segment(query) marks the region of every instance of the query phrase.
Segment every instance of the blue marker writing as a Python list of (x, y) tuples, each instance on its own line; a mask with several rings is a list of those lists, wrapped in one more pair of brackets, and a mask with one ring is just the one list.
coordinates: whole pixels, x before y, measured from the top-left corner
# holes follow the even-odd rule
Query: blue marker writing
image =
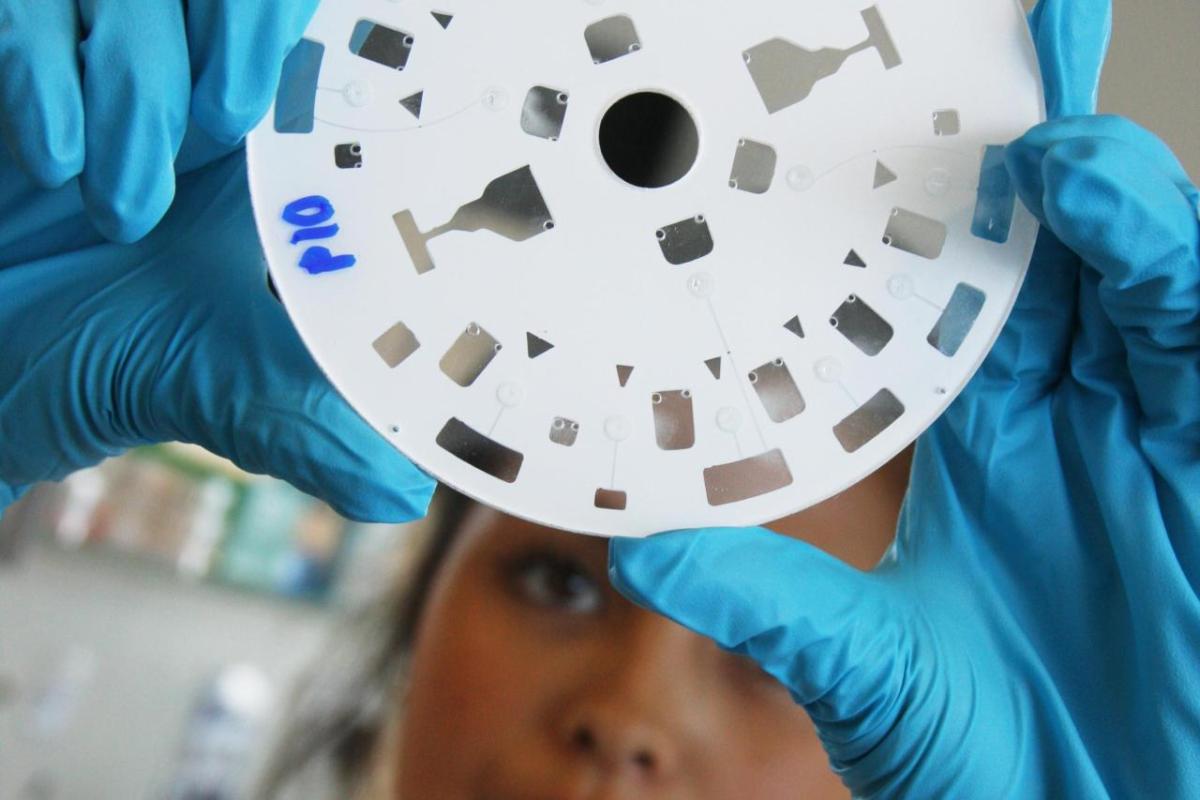
[[(286, 222), (298, 228), (293, 234), (290, 241), (294, 245), (307, 241), (330, 239), (336, 236), (341, 228), (336, 224), (327, 224), (334, 216), (334, 208), (328, 199), (319, 195), (311, 195), (291, 202), (284, 209), (282, 216)], [(322, 246), (312, 246), (305, 249), (299, 261), (299, 266), (310, 274), (314, 275), (346, 269), (356, 265), (356, 257), (348, 254), (334, 255), (329, 248)]]

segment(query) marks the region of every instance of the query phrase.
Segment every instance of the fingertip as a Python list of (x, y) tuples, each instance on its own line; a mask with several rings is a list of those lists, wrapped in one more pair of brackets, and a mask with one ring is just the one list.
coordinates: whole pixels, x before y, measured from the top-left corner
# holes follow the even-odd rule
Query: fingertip
[[(182, 7), (179, 3), (138, 3), (137, 19), (115, 13), (84, 14), (88, 35), (78, 46), (84, 110), (85, 163), (81, 183), (86, 209), (100, 232), (114, 242), (128, 243), (141, 239), (160, 222), (175, 197), (174, 161), (186, 131), (191, 85)], [(131, 37), (131, 26), (139, 35)]]
[(112, 189), (96, 186), (85, 171), (82, 182), (84, 203), (89, 216), (100, 233), (108, 240), (123, 244), (133, 243), (145, 237), (162, 220), (174, 199), (175, 185), (173, 169), (168, 166), (146, 191), (135, 191), (120, 188)]
[(685, 545), (685, 538), (695, 532), (676, 531), (656, 534), (645, 538), (619, 537), (610, 540), (608, 559), (608, 573), (611, 584), (624, 596), (636, 604), (644, 607), (648, 605), (645, 587), (653, 585), (660, 580), (663, 566), (678, 563), (680, 553)]
[(47, 189), (57, 189), (79, 176), (83, 170), (84, 159), (81, 148), (78, 154), (69, 154), (64, 156), (52, 155), (42, 158), (32, 159), (24, 162), (30, 176), (40, 187)]
[[(266, 115), (275, 97), (284, 58), (300, 39), (317, 5), (317, 0), (301, 0), (287, 4), (260, 4), (252, 11), (233, 11), (226, 0), (217, 3), (193, 4), (188, 10), (190, 44), (195, 78), (191, 116), (204, 131), (224, 145), (234, 144), (245, 138)], [(229, 25), (228, 18), (236, 13), (239, 26)]]
[(7, 143), (12, 154), (25, 173), (40, 187), (48, 189), (58, 188), (79, 175), (84, 167), (84, 132), (82, 99), (77, 77), (72, 75), (51, 79), (42, 78), (23, 58), (15, 61), (0, 59), (0, 136)]
[(690, 537), (698, 535), (699, 531), (683, 530), (658, 533), (643, 537), (615, 537), (610, 540), (610, 568), (617, 567), (623, 570), (631, 567), (655, 564), (673, 560)]
[(368, 500), (354, 499), (348, 503), (336, 497), (318, 495), (339, 515), (351, 521), (370, 524), (403, 524), (424, 518), (427, 514), (433, 493), (433, 489), (412, 489), (397, 498), (381, 498), (377, 495)]
[(15, 134), (17, 140), (12, 148), (15, 157), (32, 180), (41, 188), (50, 189), (59, 188), (80, 175), (84, 168), (84, 150), (82, 124), (76, 125), (69, 120), (59, 120), (53, 125), (40, 125), (36, 131), (25, 130)]
[(89, 215), (94, 225), (104, 238), (118, 244), (132, 244), (144, 238), (155, 226), (162, 215), (144, 214), (134, 214), (109, 205), (102, 205), (89, 208)]
[(1040, 220), (1044, 221), (1043, 192), (1041, 165), (1044, 150), (1037, 141), (1028, 134), (1009, 144), (1005, 150), (1005, 163), (1008, 171), (1013, 180), (1016, 191), (1022, 202), (1031, 213)]
[(410, 522), (425, 517), (437, 486), (437, 482), (401, 455), (396, 453), (386, 460), (393, 463), (380, 465), (381, 476), (370, 482), (359, 484), (354, 490), (325, 493), (323, 497), (340, 515), (357, 522), (396, 524)]
[(323, 499), (341, 515), (359, 522), (392, 524), (408, 522), (425, 516), (437, 485), (435, 480), (414, 464), (381, 435), (367, 424), (335, 393), (331, 389), (309, 414), (310, 423), (303, 428), (293, 429), (287, 440), (279, 443), (280, 456), (284, 450), (290, 454), (270, 466), (286, 470), (277, 474), (302, 489)]
[(197, 126), (222, 146), (234, 146), (240, 143), (258, 124), (264, 117), (269, 106), (269, 100), (265, 103), (254, 101), (244, 104), (235, 104), (230, 101), (214, 100), (210, 99), (213, 93), (205, 87), (198, 85), (193, 96), (191, 115)]
[(705, 528), (664, 532), (643, 538), (614, 539), (610, 545), (609, 573), (615, 587), (634, 602), (674, 617), (677, 613), (668, 613), (667, 608), (697, 602), (707, 602), (707, 591), (696, 594), (701, 582), (713, 590), (728, 590), (741, 584), (743, 570), (765, 566), (759, 557), (767, 553), (783, 556), (778, 548), (788, 549), (801, 543), (762, 528)]

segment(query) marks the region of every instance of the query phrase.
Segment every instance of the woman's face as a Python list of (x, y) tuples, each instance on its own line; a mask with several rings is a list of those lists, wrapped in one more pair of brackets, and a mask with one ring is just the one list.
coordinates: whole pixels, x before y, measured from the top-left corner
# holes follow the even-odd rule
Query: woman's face
[(831, 772), (806, 714), (794, 704), (785, 689), (747, 659), (721, 651), (714, 643), (634, 606), (611, 589), (606, 578), (607, 543), (604, 539), (566, 535), (480, 508), (472, 512), (453, 551), (437, 578), (418, 634), (400, 737), (399, 797), (477, 800), (567, 800), (571, 798), (796, 798), (798, 787), (828, 787), (845, 794)]
[[(572, 800), (576, 798), (820, 798), (849, 796), (831, 771), (809, 719), (783, 688), (749, 660), (721, 650), (710, 641), (628, 602), (608, 586), (606, 540), (558, 533), (478, 506), (471, 512), (435, 580), (419, 626), (397, 740), (395, 795), (406, 800)], [(859, 567), (874, 564), (890, 539), (907, 479), (907, 454), (842, 496), (781, 523), (776, 530), (810, 540)]]

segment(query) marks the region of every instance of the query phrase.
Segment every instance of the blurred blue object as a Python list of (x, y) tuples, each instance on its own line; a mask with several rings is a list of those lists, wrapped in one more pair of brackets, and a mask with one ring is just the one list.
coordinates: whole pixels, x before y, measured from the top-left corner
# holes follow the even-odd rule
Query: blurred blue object
[(1020, 197), (1044, 224), (1027, 281), (1002, 337), (966, 391), (919, 442), (895, 547), (873, 573), (860, 573), (803, 543), (758, 529), (681, 532), (611, 544), (611, 579), (628, 597), (753, 658), (786, 685), (814, 719), (834, 766), (857, 797), (1200, 797), (1200, 288), (1200, 198), (1173, 154), (1155, 137), (1123, 119), (1089, 116), (1110, 31), (1109, 0), (1045, 0), (1031, 16), (1052, 119), (1007, 147), (1006, 162)]
[[(310, 358), (282, 308), (267, 291), (265, 267), (252, 216), (243, 152), (193, 125), (171, 173), (174, 146), (146, 144), (135, 131), (105, 129), (104, 139), (119, 142), (120, 157), (153, 171), (155, 177), (104, 186), (102, 193), (118, 208), (133, 209), (132, 196), (159, 210), (154, 187), (166, 180), (176, 194), (169, 212), (151, 233), (133, 244), (110, 243), (87, 219), (95, 210), (87, 176), (52, 190), (40, 185), (70, 176), (73, 168), (35, 181), (9, 154), (0, 152), (0, 472), (0, 511), (35, 482), (54, 480), (134, 446), (168, 440), (196, 443), (252, 472), (271, 474), (329, 502), (339, 513), (359, 521), (402, 522), (423, 514), (435, 484), (364, 422), (333, 389)], [(246, 5), (246, 12), (220, 11), (226, 2), (188, 3), (189, 35), (206, 8), (213, 15), (203, 51), (190, 50), (197, 78), (192, 95), (192, 116), (226, 141), (237, 138), (268, 106), (290, 31), (277, 3)], [(33, 57), (53, 59), (58, 26), (78, 24), (56, 1), (37, 19), (38, 38), (20, 49), (30, 25), (24, 4), (0, 3), (0, 102), (5, 134), (35, 148), (66, 135), (36, 127), (62, 119), (49, 112), (26, 119), (12, 110), (12, 86), (22, 78), (12, 65)], [(137, 24), (134, 50), (168, 35), (159, 25), (182, 7), (168, 2), (126, 19)], [(160, 119), (165, 95), (127, 91), (110, 90), (123, 98), (119, 111), (136, 125), (145, 116)], [(28, 90), (38, 102), (54, 108), (47, 77), (63, 73), (42, 65)], [(172, 40), (148, 73), (169, 72), (184, 43)], [(207, 107), (239, 110), (225, 128)], [(185, 80), (158, 87), (187, 97)], [(245, 73), (256, 76), (230, 85), (222, 76)], [(94, 31), (87, 48), (99, 48), (105, 39)], [(248, 13), (250, 22), (227, 15)], [(150, 126), (156, 137), (166, 129)]]
[(187, 3), (140, 0), (107, 4), (98, 0), (42, 0), (0, 3), (0, 134), (19, 166), (40, 186), (53, 189), (77, 178), (87, 213), (102, 235), (115, 241), (127, 242), (142, 238), (164, 215), (176, 191), (173, 166), (190, 119), (216, 140), (229, 146), (241, 140), (270, 107), (284, 56), (298, 42), (318, 0), (248, 3), (231, 0), (195, 0)]

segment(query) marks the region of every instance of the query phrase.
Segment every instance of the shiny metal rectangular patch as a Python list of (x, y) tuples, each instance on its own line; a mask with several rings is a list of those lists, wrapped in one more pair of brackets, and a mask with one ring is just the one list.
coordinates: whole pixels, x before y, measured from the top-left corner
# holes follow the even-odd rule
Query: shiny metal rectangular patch
[(904, 406), (890, 390), (882, 389), (869, 400), (835, 426), (834, 433), (839, 442), (847, 452), (853, 453), (871, 441), (898, 419), (904, 412)]
[(457, 418), (450, 418), (436, 438), (437, 444), (445, 450), (464, 462), (504, 482), (511, 483), (516, 481), (523, 463), (523, 454), (505, 446), (475, 430)]
[(729, 463), (716, 465), (705, 469), (703, 473), (709, 505), (716, 506), (742, 501), (784, 488), (792, 483), (793, 479), (783, 454), (778, 448), (761, 454)]

